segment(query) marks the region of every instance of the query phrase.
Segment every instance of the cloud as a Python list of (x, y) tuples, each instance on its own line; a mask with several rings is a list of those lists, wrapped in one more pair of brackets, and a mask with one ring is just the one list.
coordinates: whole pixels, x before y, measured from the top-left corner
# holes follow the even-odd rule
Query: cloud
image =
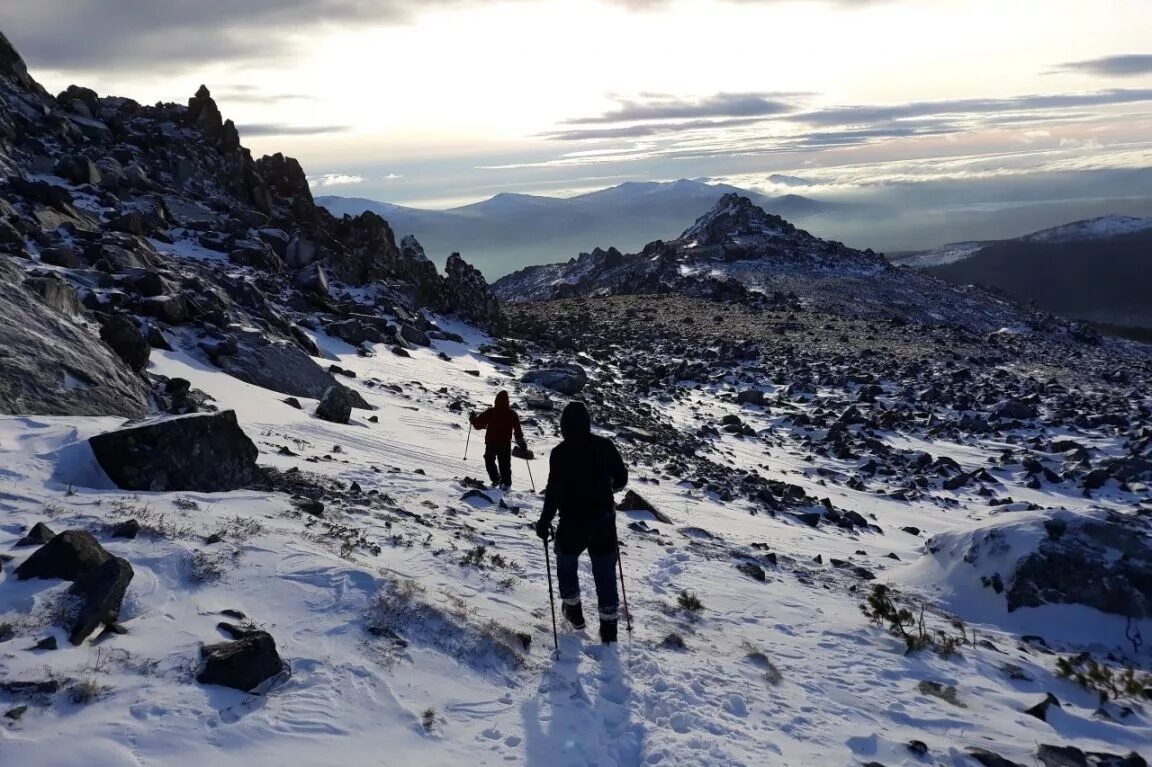
[(1076, 72), (1108, 77), (1128, 77), (1152, 74), (1152, 54), (1127, 54), (1117, 55), (1082, 61), (1064, 63), (1058, 67), (1058, 71)]
[(1032, 95), (998, 99), (967, 99), (915, 102), (905, 104), (831, 107), (790, 115), (783, 119), (818, 126), (850, 126), (869, 125), (881, 122), (950, 116), (956, 117), (1028, 112), (1037, 113), (1045, 111), (1136, 103), (1152, 101), (1152, 89), (1110, 89), (1088, 93)]
[(256, 136), (295, 136), (318, 135), (344, 132), (349, 129), (345, 126), (299, 126), (275, 123), (263, 123), (261, 124), (250, 124), (237, 126), (239, 133), (246, 138)]
[(253, 85), (237, 84), (213, 89), (213, 95), (217, 101), (256, 104), (274, 104), (289, 101), (313, 101), (317, 100), (315, 96), (305, 94), (283, 93), (269, 93), (258, 87)]
[(310, 185), (316, 187), (324, 187), (361, 184), (366, 180), (362, 176), (339, 173), (330, 173), (315, 177), (310, 177), (307, 179)]
[(678, 99), (669, 95), (646, 95), (642, 101), (620, 100), (618, 108), (597, 116), (572, 119), (565, 123), (575, 125), (693, 119), (697, 118), (771, 116), (793, 112), (796, 108), (792, 100), (798, 96), (807, 94), (785, 93), (719, 93), (710, 97), (698, 99)]
[(633, 125), (626, 125), (608, 128), (595, 128), (560, 131), (542, 134), (543, 138), (566, 141), (576, 141), (633, 138), (637, 138), (752, 125), (763, 122), (766, 118), (760, 117), (736, 118), (725, 120), (699, 120)]
[(35, 66), (61, 70), (115, 69), (146, 65), (155, 70), (175, 71), (193, 62), (276, 58), (291, 52), (292, 36), (321, 27), (404, 23), (421, 9), (468, 4), (470, 0), (237, 0), (0, 0), (0, 15), (6, 18), (6, 32), (27, 60)]

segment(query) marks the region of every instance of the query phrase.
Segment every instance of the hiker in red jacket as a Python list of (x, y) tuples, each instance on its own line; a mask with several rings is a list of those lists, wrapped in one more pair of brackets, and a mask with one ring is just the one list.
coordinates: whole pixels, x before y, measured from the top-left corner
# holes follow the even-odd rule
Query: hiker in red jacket
[(473, 427), (478, 430), (486, 430), (484, 459), (493, 487), (499, 486), (506, 490), (511, 487), (511, 443), (514, 433), (520, 449), (526, 452), (527, 448), (518, 415), (509, 407), (509, 394), (505, 391), (500, 391), (497, 395), (493, 407), (478, 415), (472, 414), (470, 420)]

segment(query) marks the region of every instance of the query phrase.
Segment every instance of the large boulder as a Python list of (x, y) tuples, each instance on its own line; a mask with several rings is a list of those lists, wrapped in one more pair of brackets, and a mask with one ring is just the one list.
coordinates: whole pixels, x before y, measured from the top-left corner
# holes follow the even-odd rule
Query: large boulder
[[(332, 374), (320, 366), (296, 344), (281, 340), (270, 340), (258, 332), (240, 331), (233, 335), (237, 347), (233, 354), (216, 356), (213, 361), (224, 372), (248, 383), (287, 395), (317, 399), (321, 398), (329, 388), (338, 383)], [(351, 392), (353, 407), (369, 409), (368, 405), (358, 393)]]
[(204, 665), (197, 678), (200, 683), (219, 685), (247, 692), (254, 690), (266, 681), (280, 674), (284, 669), (284, 665), (276, 649), (274, 639), (265, 631), (242, 632), (241, 637), (233, 641), (204, 646), (201, 651)]
[(238, 425), (234, 410), (210, 414), (197, 414), (159, 419), (136, 426), (94, 436), (89, 441), (97, 460), (114, 483), (124, 490), (166, 492), (175, 491), (224, 492), (248, 486), (259, 479), (260, 471), (256, 464), (258, 449)]
[(569, 396), (577, 394), (584, 389), (588, 382), (587, 374), (580, 365), (572, 364), (557, 364), (550, 367), (528, 371), (521, 379), (524, 383), (535, 384)]
[(112, 315), (101, 326), (100, 337), (133, 371), (144, 371), (150, 358), (151, 347), (146, 336), (133, 320), (123, 315)]
[(80, 530), (67, 530), (55, 536), (35, 552), (14, 571), (17, 579), (59, 579), (76, 581), (95, 571), (112, 557), (89, 532)]
[(316, 417), (330, 422), (344, 424), (348, 423), (353, 405), (347, 388), (335, 383), (324, 394), (319, 403), (315, 412)]
[(127, 560), (117, 557), (110, 557), (100, 566), (75, 582), (68, 593), (84, 599), (69, 627), (69, 639), (73, 645), (79, 645), (101, 625), (114, 624), (118, 619), (122, 602), (128, 586), (134, 575), (133, 569)]
[(4, 285), (4, 295), (0, 303), (0, 413), (54, 415), (115, 415), (140, 418), (149, 410), (148, 385), (119, 359), (111, 349), (99, 343), (91, 333), (52, 308), (22, 284), (22, 273), (0, 256), (0, 285)]

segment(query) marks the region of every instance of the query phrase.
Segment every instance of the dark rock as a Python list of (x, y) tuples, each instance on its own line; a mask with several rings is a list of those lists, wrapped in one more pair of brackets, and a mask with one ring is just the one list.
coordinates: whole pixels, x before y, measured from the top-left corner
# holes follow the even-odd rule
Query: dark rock
[(271, 635), (263, 631), (251, 631), (241, 639), (203, 647), (201, 651), (204, 667), (197, 676), (197, 681), (203, 684), (219, 685), (247, 692), (254, 690), (268, 680), (277, 676), (283, 672), (284, 666)]
[(1038, 412), (1035, 406), (1016, 400), (1007, 400), (996, 405), (992, 410), (992, 414), (997, 417), (1010, 420), (1027, 420), (1037, 418)]
[(672, 524), (672, 520), (669, 517), (658, 510), (645, 499), (633, 490), (628, 490), (621, 501), (617, 505), (617, 509), (621, 511), (641, 511), (650, 513), (656, 520), (666, 524)]
[(40, 652), (51, 652), (54, 650), (58, 650), (60, 644), (55, 637), (45, 637), (44, 639), (40, 639), (35, 645), (32, 645), (32, 650)]
[(154, 349), (158, 349), (166, 351), (173, 351), (173, 348), (160, 329), (155, 324), (149, 324), (147, 331), (147, 341), (149, 346)]
[(1080, 749), (1073, 747), (1065, 747), (1043, 744), (1038, 749), (1036, 757), (1043, 767), (1090, 767), (1087, 757)]
[(135, 539), (138, 535), (141, 529), (140, 523), (134, 519), (130, 519), (123, 522), (117, 523), (109, 528), (109, 533), (113, 538)]
[(409, 325), (403, 324), (400, 327), (400, 336), (406, 341), (418, 346), (427, 347), (431, 347), (431, 340), (427, 334)]
[(392, 353), (397, 356), (406, 358), (410, 358), (411, 354), (407, 350), (400, 346), (392, 346), (391, 349)]
[(122, 558), (111, 557), (98, 568), (75, 582), (69, 590), (69, 594), (82, 597), (84, 602), (69, 629), (69, 640), (74, 645), (78, 645), (102, 624), (114, 624), (118, 619), (121, 605), (128, 586), (134, 575), (133, 569), (128, 561)]
[(5, 718), (15, 721), (19, 721), (28, 710), (28, 705), (22, 704), (8, 710), (4, 715)]
[(42, 522), (37, 522), (29, 531), (26, 535), (17, 541), (15, 547), (40, 546), (49, 543), (56, 534), (47, 525)]
[(928, 746), (923, 741), (917, 740), (911, 740), (906, 744), (907, 750), (917, 757), (921, 758), (928, 754)]
[[(339, 384), (334, 377), (294, 343), (284, 340), (272, 340), (260, 333), (245, 330), (234, 332), (235, 352), (217, 357), (215, 364), (226, 373), (250, 384), (295, 397), (322, 398), (328, 389)], [(354, 408), (369, 409), (368, 405), (358, 393), (348, 390)]]
[(473, 488), (467, 491), (461, 496), (460, 500), (465, 501), (475, 499), (489, 505), (491, 505), (495, 503), (494, 499), (486, 493), (481, 490)]
[(352, 402), (345, 387), (334, 385), (326, 390), (319, 403), (315, 412), (316, 417), (333, 423), (346, 424), (350, 419), (352, 407)]
[(559, 364), (547, 368), (532, 370), (524, 374), (521, 380), (526, 383), (532, 383), (570, 396), (578, 394), (588, 383), (587, 374), (581, 366), (574, 364)]
[(67, 530), (55, 536), (47, 543), (36, 551), (15, 570), (16, 577), (22, 580), (34, 578), (76, 581), (93, 572), (110, 560), (111, 556), (89, 532), (78, 530)]
[(293, 286), (302, 292), (312, 297), (320, 299), (329, 299), (331, 296), (329, 284), (326, 273), (319, 263), (314, 263), (296, 272), (292, 279)]
[(243, 241), (238, 243), (236, 248), (230, 252), (229, 259), (231, 263), (271, 273), (280, 273), (283, 269), (283, 263), (273, 250), (264, 244), (250, 241)]
[(1026, 767), (1028, 766), (1008, 760), (995, 753), (981, 748), (973, 747), (968, 749), (969, 755), (976, 761), (984, 767)]
[(237, 423), (235, 412), (230, 410), (209, 414), (197, 414), (162, 419), (92, 437), (89, 441), (98, 462), (120, 489), (157, 492), (187, 491), (225, 492), (249, 486), (262, 476), (255, 462), (259, 451)]
[(192, 309), (187, 298), (181, 294), (173, 296), (160, 296), (147, 298), (140, 302), (141, 313), (153, 317), (171, 325), (181, 325), (189, 321), (192, 316)]
[(1019, 561), (1006, 593), (1008, 608), (1012, 612), (1021, 607), (1036, 607), (1047, 604), (1082, 604), (1110, 613), (1141, 619), (1152, 617), (1152, 549), (1146, 544), (1147, 526), (1140, 518), (1099, 511), (1080, 513), (1055, 512), (1050, 520), (1062, 523), (1063, 533), (1056, 538), (1046, 534), (1033, 552)]
[(738, 404), (751, 404), (761, 406), (765, 405), (765, 392), (754, 389), (740, 391), (737, 395), (736, 400)]
[(296, 409), (303, 409), (301, 404), (299, 400), (295, 397), (289, 397), (283, 400), (284, 403)]
[(146, 368), (150, 357), (151, 347), (147, 338), (132, 319), (123, 315), (111, 315), (103, 322), (100, 332), (101, 339), (133, 370), (140, 372)]
[(306, 498), (301, 498), (294, 501), (296, 508), (305, 513), (317, 517), (322, 517), (324, 513), (325, 507), (324, 503), (316, 499)]
[(1061, 704), (1055, 696), (1048, 692), (1044, 700), (1033, 706), (1025, 710), (1024, 713), (1046, 722), (1049, 712), (1052, 707), (1061, 708)]
[(737, 569), (744, 574), (754, 579), (762, 582), (766, 581), (766, 573), (762, 567), (752, 562), (744, 562), (737, 565)]

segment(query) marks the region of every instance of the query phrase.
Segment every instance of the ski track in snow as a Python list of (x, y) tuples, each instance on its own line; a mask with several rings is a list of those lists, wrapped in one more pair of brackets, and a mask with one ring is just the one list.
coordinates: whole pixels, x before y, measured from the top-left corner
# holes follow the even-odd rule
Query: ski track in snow
[[(456, 397), (479, 409), (512, 379), (469, 349), (482, 340), (462, 326), (448, 327), (468, 334), (468, 344), (440, 344), (454, 359), (441, 363), (432, 350), (362, 359), (324, 336), (319, 344), (360, 377), (352, 384), (378, 408), (379, 425), (357, 410), (350, 425), (329, 424), (282, 404), (283, 395), (257, 389), (171, 352), (152, 355), (155, 372), (187, 378), (239, 414), (265, 465), (306, 470), (378, 491), (426, 522), (357, 505), (328, 519), (356, 528), (382, 551), (341, 551), (320, 522), (293, 511), (288, 497), (254, 492), (126, 495), (109, 489), (82, 439), (120, 424), (120, 419), (0, 417), (0, 549), (7, 551), (32, 523), (98, 529), (119, 502), (145, 506), (193, 528), (194, 534), (104, 543), (136, 568), (122, 617), (130, 633), (98, 646), (69, 647), (50, 619), (63, 583), (14, 581), (6, 564), (0, 586), (0, 621), (14, 621), (18, 638), (0, 644), (0, 679), (42, 679), (46, 665), (65, 678), (97, 680), (109, 690), (87, 707), (59, 699), (0, 729), (0, 764), (50, 767), (154, 765), (526, 765), (620, 767), (640, 765), (848, 765), (875, 760), (890, 765), (969, 765), (962, 749), (976, 744), (1025, 761), (1041, 741), (1123, 753), (1152, 743), (1152, 725), (1142, 712), (1125, 726), (1093, 719), (1093, 697), (1052, 676), (1050, 657), (1024, 653), (992, 623), (979, 628), (999, 649), (968, 648), (951, 661), (926, 653), (905, 658), (902, 644), (864, 621), (847, 574), (810, 562), (818, 554), (865, 564), (883, 578), (902, 577), (930, 534), (965, 529), (995, 513), (983, 505), (957, 511), (860, 494), (824, 483), (800, 454), (755, 440), (723, 439), (709, 457), (741, 466), (769, 465), (768, 474), (876, 518), (887, 532), (847, 534), (758, 515), (740, 501), (724, 504), (674, 483), (651, 484), (651, 471), (634, 465), (631, 485), (674, 519), (654, 536), (635, 534), (620, 517), (625, 583), (636, 630), (608, 649), (598, 643), (594, 619), (584, 633), (561, 629), (559, 658), (553, 656), (543, 548), (531, 530), (541, 499), (530, 491), (523, 461), (514, 461), (515, 491), (490, 494), (512, 508), (460, 502), (463, 476), (484, 477), (482, 435), (473, 434), (465, 463), (463, 417), (444, 409)], [(274, 637), (291, 673), (259, 697), (192, 682), (198, 645), (222, 639), (215, 627), (223, 609), (240, 609)], [(532, 637), (521, 668), (509, 667), (498, 650), (438, 619), (419, 619), (397, 628), (407, 645), (390, 646), (363, 628), (376, 596), (411, 578), (443, 615), (455, 615), (451, 597), (463, 598), (469, 626), (489, 620)], [(263, 532), (219, 545), (236, 552), (220, 581), (188, 584), (189, 557), (206, 535), (238, 515), (260, 521)], [(733, 554), (754, 556), (751, 543), (767, 543), (782, 559), (762, 584), (735, 571)], [(557, 440), (553, 426), (528, 427), (537, 490), (547, 482), (547, 451)], [(772, 424), (772, 414), (716, 402), (703, 390), (692, 402), (713, 417), (736, 411), (761, 427)], [(923, 447), (974, 469), (994, 449), (935, 443)], [(1066, 705), (1048, 725), (1019, 713), (1051, 690)], [(480, 544), (520, 569), (477, 568), (460, 564), (462, 554)], [(921, 679), (956, 685), (963, 708), (916, 692)], [(1076, 497), (1012, 487), (1015, 498), (1076, 507)], [(674, 606), (685, 588), (699, 593), (706, 610), (692, 619)], [(62, 637), (61, 649), (49, 655), (24, 649), (48, 633)], [(1010, 681), (997, 671), (1002, 662), (1018, 663), (1036, 682)], [(580, 565), (587, 613), (596, 614), (587, 558)], [(903, 747), (913, 737), (929, 743), (930, 757), (920, 761)], [(697, 424), (689, 410), (672, 408), (666, 416), (685, 429)], [(783, 677), (773, 682), (751, 650), (761, 652)], [(404, 387), (404, 394), (363, 385), (367, 378)], [(684, 651), (661, 646), (671, 632), (684, 638)], [(889, 434), (890, 444), (915, 448), (916, 440)], [(899, 531), (906, 524), (924, 529), (923, 539)], [(431, 706), (436, 719), (427, 733), (421, 719)], [(300, 458), (277, 455), (275, 445), (290, 446)], [(181, 497), (198, 503), (194, 511), (173, 505)]]

